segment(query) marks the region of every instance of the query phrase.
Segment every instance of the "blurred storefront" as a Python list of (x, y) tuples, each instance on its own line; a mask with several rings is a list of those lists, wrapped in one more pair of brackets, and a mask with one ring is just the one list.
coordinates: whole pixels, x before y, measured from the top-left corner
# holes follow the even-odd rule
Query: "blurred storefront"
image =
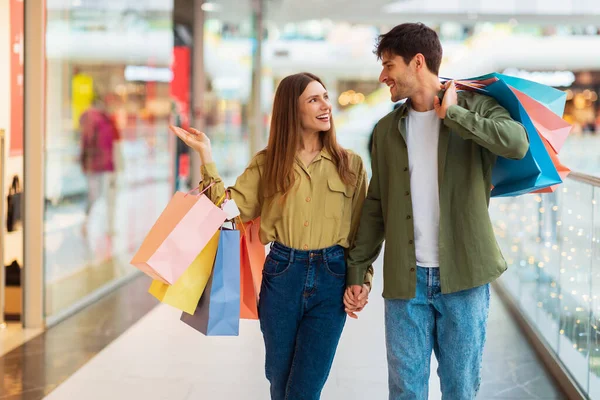
[(170, 197), (174, 183), (174, 140), (168, 131), (173, 105), (170, 97), (171, 65), (173, 55), (172, 2), (163, 0), (83, 2), (70, 2), (47, 0), (47, 22), (46, 45), (47, 61), (46, 84), (45, 210), (44, 247), (45, 293), (45, 314), (47, 319), (58, 318), (86, 298), (125, 279), (137, 271), (128, 265), (130, 258)]
[(565, 119), (573, 124), (574, 128), (572, 134), (600, 134), (600, 104), (598, 101), (598, 93), (600, 93), (600, 71), (583, 71), (575, 73), (575, 80), (571, 86), (567, 89), (567, 104), (565, 112)]
[[(246, 13), (241, 13), (237, 10), (229, 10), (223, 9), (217, 14), (206, 13), (204, 27), (205, 91), (201, 109), (204, 119), (206, 133), (210, 136), (216, 163), (223, 178), (228, 184), (232, 184), (237, 176), (241, 174), (250, 161), (252, 106), (252, 90), (253, 54), (256, 50), (254, 38), (257, 34), (252, 11), (249, 7)], [(264, 120), (270, 107), (272, 90), (266, 90), (262, 87), (256, 90), (263, 90), (268, 100), (263, 104), (258, 105), (263, 120), (256, 124), (257, 142), (266, 145), (267, 134), (265, 128)]]

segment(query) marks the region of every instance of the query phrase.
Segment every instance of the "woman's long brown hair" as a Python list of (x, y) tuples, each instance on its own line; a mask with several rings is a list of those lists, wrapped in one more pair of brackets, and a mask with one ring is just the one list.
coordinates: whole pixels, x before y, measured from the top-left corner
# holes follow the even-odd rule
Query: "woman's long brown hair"
[[(325, 87), (322, 81), (315, 75), (305, 72), (288, 76), (282, 80), (277, 89), (275, 94), (269, 140), (267, 148), (263, 151), (266, 156), (265, 168), (262, 181), (265, 196), (270, 196), (278, 192), (282, 193), (283, 200), (287, 196), (294, 185), (296, 177), (294, 170), (295, 156), (301, 144), (301, 122), (299, 98), (311, 82), (316, 81)], [(321, 138), (323, 145), (331, 154), (341, 180), (348, 185), (355, 185), (356, 174), (350, 171), (349, 153), (337, 143), (333, 119), (330, 117), (331, 127), (328, 131), (321, 132)]]

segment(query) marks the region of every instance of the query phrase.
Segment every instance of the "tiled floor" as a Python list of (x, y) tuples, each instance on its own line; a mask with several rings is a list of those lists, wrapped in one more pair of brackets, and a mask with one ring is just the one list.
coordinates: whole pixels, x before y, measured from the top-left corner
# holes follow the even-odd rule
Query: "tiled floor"
[(0, 326), (0, 356), (2, 356), (42, 333), (42, 329), (23, 329), (20, 322), (8, 322), (5, 324)]
[[(40, 400), (85, 364), (109, 344), (123, 333), (156, 305), (156, 301), (146, 293), (150, 282), (148, 278), (142, 276), (77, 314), (11, 351), (0, 358), (0, 400)], [(77, 398), (66, 397), (70, 400), (86, 400), (88, 396)]]
[[(269, 398), (263, 367), (264, 351), (258, 323), (254, 321), (242, 321), (239, 337), (229, 338), (205, 337), (178, 321), (180, 312), (166, 306), (158, 306), (49, 395), (47, 400), (69, 400), (73, 399), (100, 400), (140, 399), (151, 400), (231, 399), (262, 400)], [(489, 335), (484, 358), (483, 383), (479, 399), (491, 400), (508, 399), (563, 399), (499, 300), (493, 297), (489, 326)], [(377, 280), (370, 305), (358, 321), (350, 320), (344, 332), (330, 378), (323, 393), (322, 399), (388, 399), (383, 322), (383, 302), (379, 295), (381, 281)], [(430, 399), (441, 399), (435, 363), (432, 367)]]

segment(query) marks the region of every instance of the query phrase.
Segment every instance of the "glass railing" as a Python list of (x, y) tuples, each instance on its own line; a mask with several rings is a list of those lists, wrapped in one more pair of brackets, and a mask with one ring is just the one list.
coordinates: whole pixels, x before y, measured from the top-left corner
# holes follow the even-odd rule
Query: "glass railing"
[(510, 267), (500, 280), (507, 293), (511, 296), (525, 318), (552, 351), (584, 393), (593, 399), (600, 397), (600, 178), (574, 173), (553, 193), (527, 195), (513, 198), (502, 198), (492, 199), (490, 211), (499, 243)]

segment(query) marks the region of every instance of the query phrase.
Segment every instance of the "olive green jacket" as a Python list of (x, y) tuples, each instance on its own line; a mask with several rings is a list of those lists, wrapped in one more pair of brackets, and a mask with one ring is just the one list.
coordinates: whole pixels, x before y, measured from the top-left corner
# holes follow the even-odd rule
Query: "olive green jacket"
[[(524, 158), (530, 146), (525, 128), (510, 117), (509, 113), (492, 98), (468, 92), (458, 92), (458, 105), (451, 106), (440, 126), (438, 149), (432, 149), (432, 157), (437, 153), (438, 160), (440, 205), (439, 243), (440, 280), (442, 293), (452, 293), (490, 283), (501, 275), (507, 267), (496, 240), (488, 211), (490, 198), (492, 170), (498, 156), (514, 159)], [(388, 299), (409, 299), (415, 296), (417, 275), (414, 240), (413, 211), (411, 194), (406, 129), (410, 100), (382, 119), (375, 127), (372, 153), (372, 177), (363, 209), (355, 244), (349, 255), (347, 281), (349, 285), (361, 285), (368, 267), (377, 259), (385, 239), (384, 270), (384, 297)]]

